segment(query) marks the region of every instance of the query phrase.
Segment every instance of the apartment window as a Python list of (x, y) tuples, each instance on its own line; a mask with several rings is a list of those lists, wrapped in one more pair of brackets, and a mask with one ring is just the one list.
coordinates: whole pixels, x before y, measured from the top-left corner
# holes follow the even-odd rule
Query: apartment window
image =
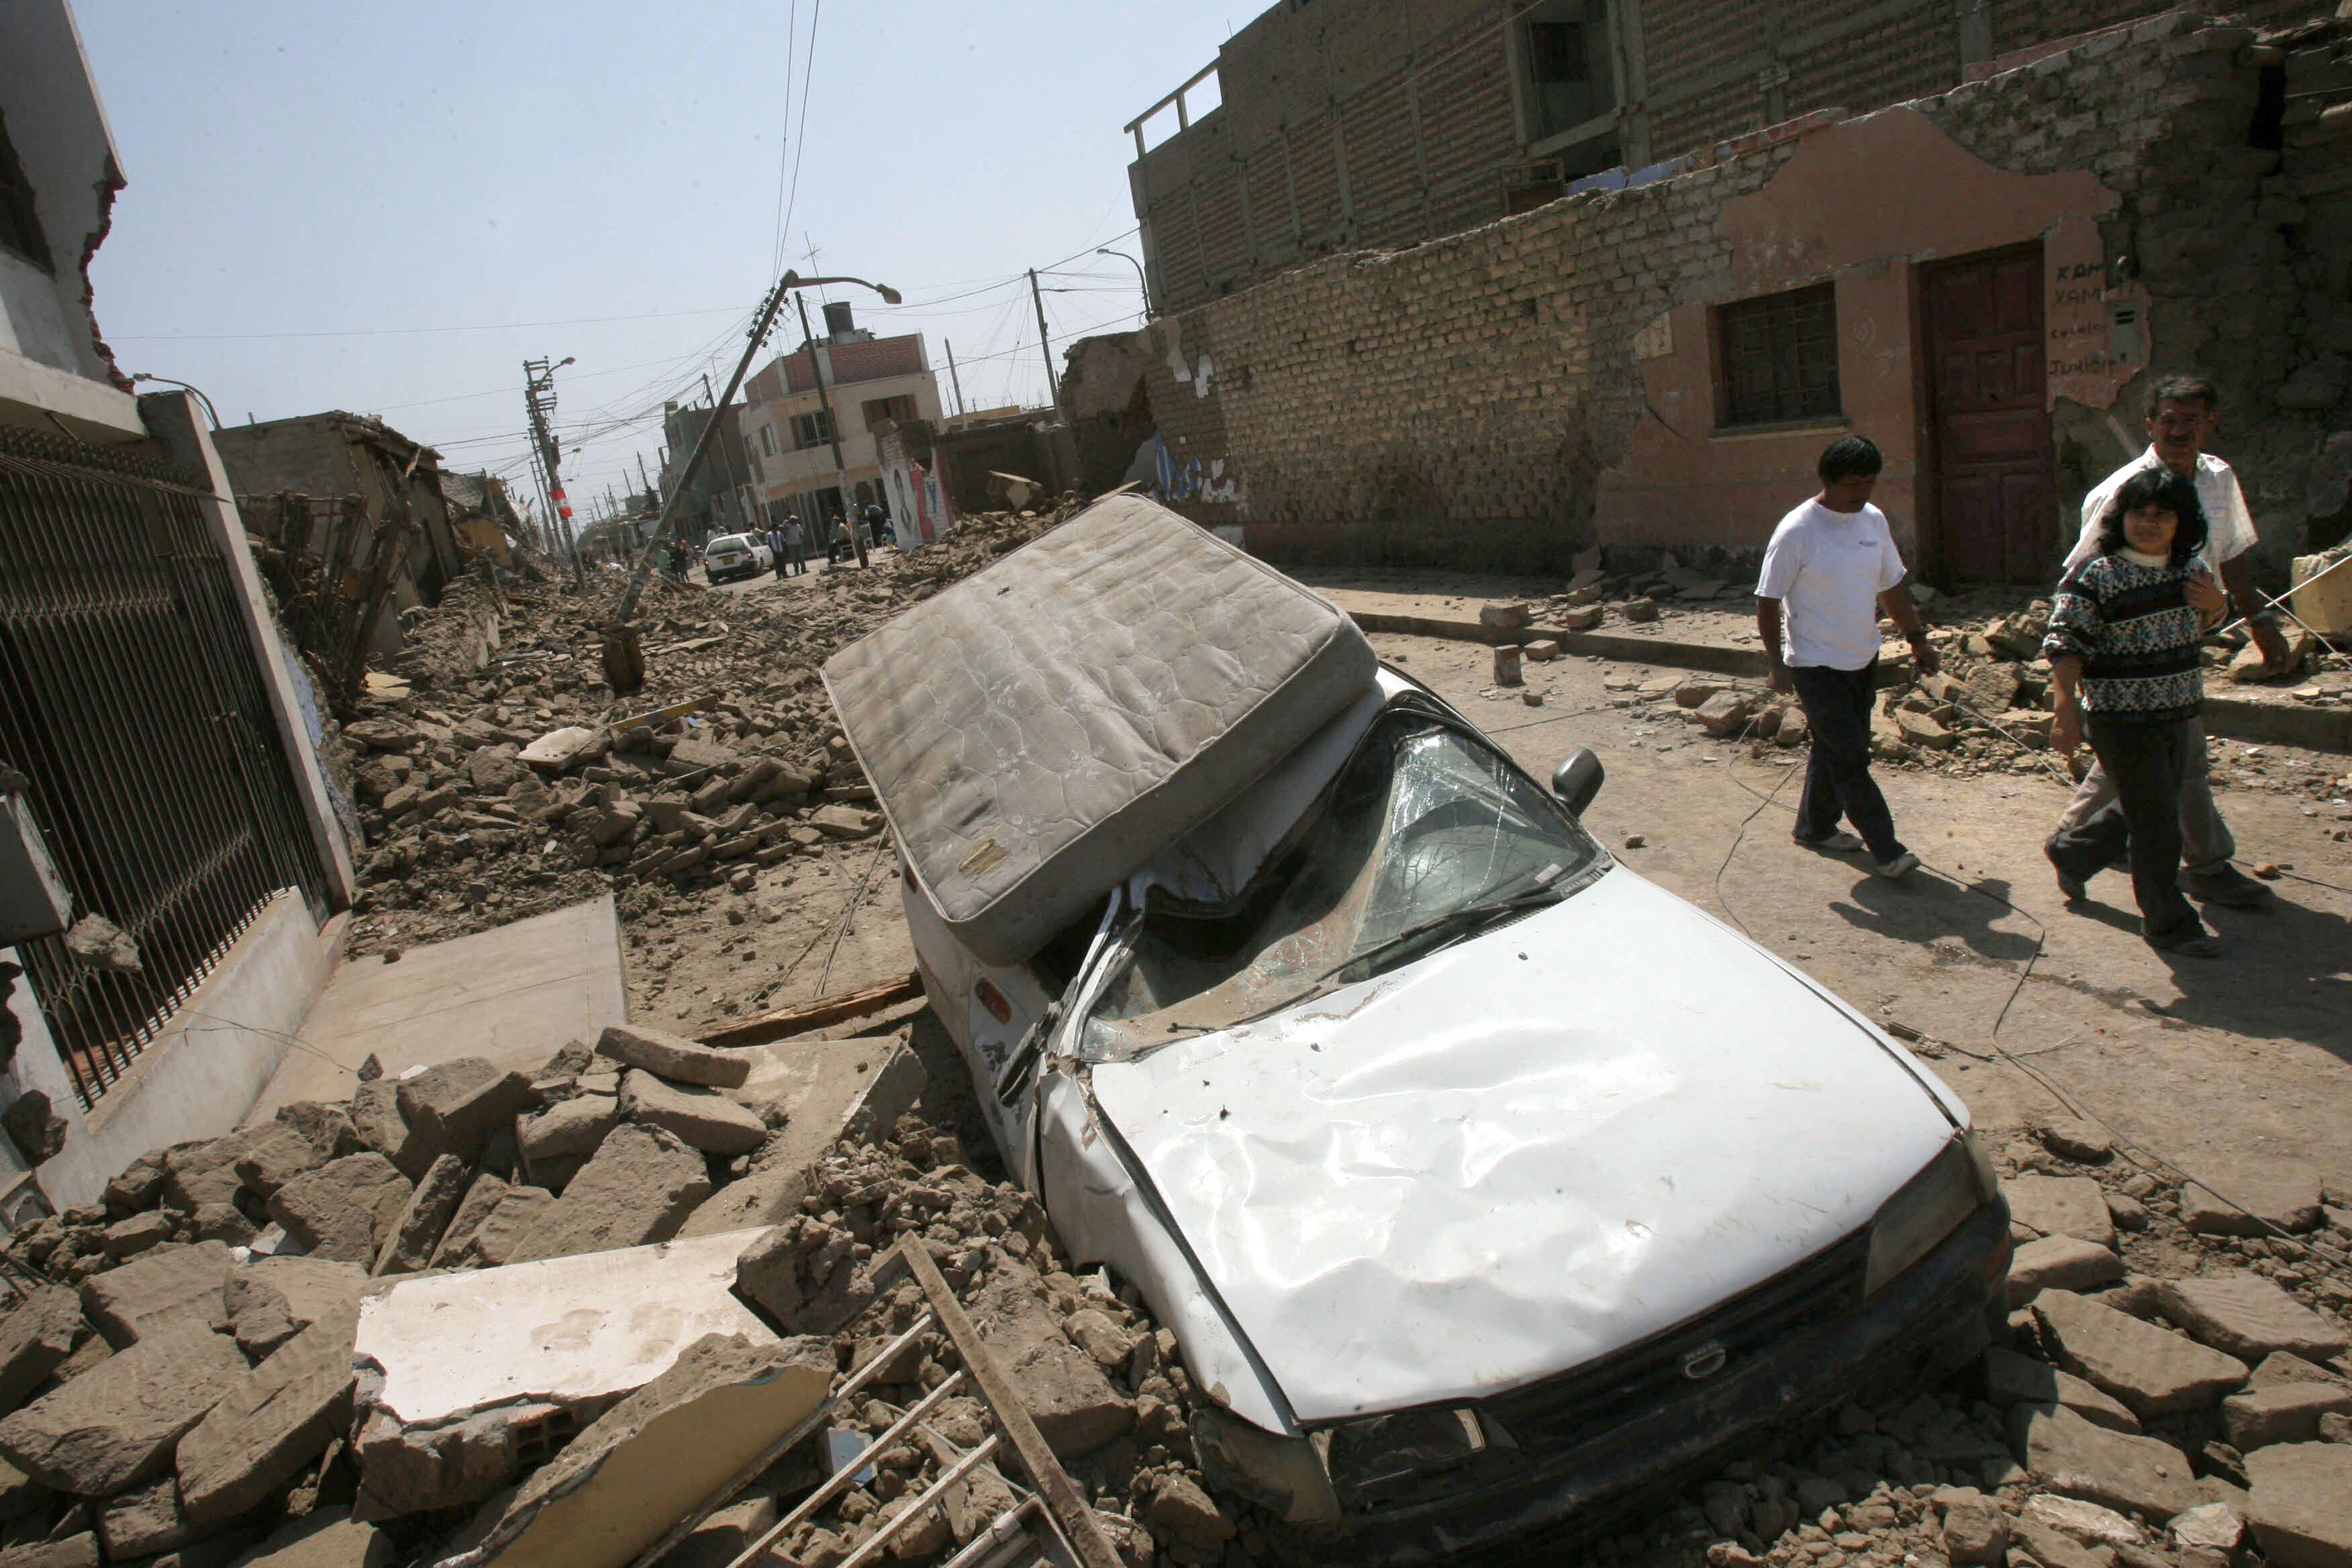
[(832, 437), (832, 426), (826, 412), (821, 410), (793, 416), (793, 425), (796, 447), (805, 448), (828, 443)]
[(1608, 0), (1537, 0), (1521, 23), (1521, 66), (1529, 121), (1528, 141), (1532, 144), (1560, 135), (1609, 112), (1617, 107), (1611, 58)]
[(866, 402), (861, 405), (866, 426), (869, 432), (888, 422), (910, 422), (918, 417), (917, 401), (912, 395), (898, 395)]
[(1835, 303), (1832, 285), (1824, 284), (1723, 306), (1716, 312), (1722, 374), (1721, 425), (1736, 426), (1830, 418), (1842, 414)]
[(759, 430), (762, 456), (773, 456), (775, 452), (772, 426), (762, 424)]

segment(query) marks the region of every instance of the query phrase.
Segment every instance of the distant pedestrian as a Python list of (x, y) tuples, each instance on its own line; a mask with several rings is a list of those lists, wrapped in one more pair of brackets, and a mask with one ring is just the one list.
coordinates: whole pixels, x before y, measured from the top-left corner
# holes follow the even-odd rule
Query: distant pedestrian
[(781, 527), (772, 525), (765, 533), (764, 540), (771, 552), (771, 565), (772, 574), (780, 580), (786, 574), (786, 561)]
[(2200, 554), (2209, 530), (2194, 482), (2160, 467), (2134, 473), (2116, 489), (2103, 517), (2096, 554), (2071, 569), (2059, 585), (2042, 652), (2052, 664), (2056, 698), (2051, 744), (2070, 756), (2087, 738), (2112, 784), (2116, 798), (2078, 826), (2063, 828), (2045, 847), (2064, 892), (2076, 899), (2095, 871), (2127, 857), (2145, 939), (2153, 948), (2194, 956), (2211, 956), (2221, 950), (2180, 888), (2182, 774), (2203, 761), (2201, 639), (2225, 612), (2223, 592)]
[(780, 531), (793, 574), (804, 574), (806, 571), (805, 546), (803, 531), (796, 514), (787, 513), (782, 521)]
[[(1758, 628), (1770, 661), (1770, 689), (1795, 694), (1810, 723), (1811, 745), (1793, 837), (1801, 846), (1827, 850), (1867, 849), (1874, 874), (1899, 879), (1919, 864), (1895, 836), (1891, 813), (1870, 771), (1871, 717), (1880, 643), (1877, 620), (1882, 606), (1908, 639), (1919, 674), (1932, 674), (1940, 667), (1909, 595), (1906, 572), (1884, 513), (1869, 501), (1884, 463), (1879, 450), (1867, 438), (1848, 436), (1832, 443), (1817, 460), (1821, 491), (1781, 519), (1769, 542), (1758, 590)], [(1842, 816), (1860, 832), (1860, 840), (1837, 826)]]
[(863, 510), (863, 517), (870, 546), (877, 546), (887, 537), (895, 546), (895, 535), (890, 533), (887, 516), (880, 504), (869, 502)]

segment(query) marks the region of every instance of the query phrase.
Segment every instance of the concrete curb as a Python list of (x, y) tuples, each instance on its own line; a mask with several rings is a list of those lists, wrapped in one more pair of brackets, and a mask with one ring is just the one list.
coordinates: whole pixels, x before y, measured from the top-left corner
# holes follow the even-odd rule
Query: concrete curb
[[(1414, 635), (1485, 644), (1547, 638), (1557, 639), (1565, 652), (1761, 679), (1769, 668), (1761, 651), (1666, 638), (1532, 627), (1508, 635), (1477, 622), (1370, 611), (1349, 612), (1361, 631)], [(2204, 726), (2209, 734), (2229, 739), (2352, 753), (2352, 709), (2328, 710), (2253, 701), (2208, 689)], [(1900, 684), (1909, 679), (1908, 666), (1882, 666), (1880, 685)]]

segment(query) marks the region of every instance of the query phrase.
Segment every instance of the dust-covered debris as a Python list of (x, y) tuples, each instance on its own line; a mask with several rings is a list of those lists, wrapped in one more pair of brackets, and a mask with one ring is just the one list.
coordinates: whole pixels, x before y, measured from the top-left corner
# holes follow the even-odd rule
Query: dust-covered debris
[[(905, 607), (1024, 543), (1068, 514), (974, 517), (921, 552), (877, 555), (871, 569), (819, 574), (767, 593), (720, 595), (692, 588), (656, 587), (640, 614), (648, 674), (645, 689), (620, 699), (604, 684), (597, 631), (619, 597), (617, 584), (593, 584), (584, 599), (549, 586), (513, 586), (493, 605), (480, 591), (449, 599), (417, 624), (400, 662), (408, 689), (364, 697), (339, 736), (366, 836), (350, 951), (363, 955), (444, 939), (615, 892), (633, 942), (664, 946), (653, 933), (723, 893), (738, 872), (829, 856), (876, 831), (870, 791), (840, 742), (817, 670), (830, 654)], [(496, 649), (481, 650), (483, 616), (498, 620)], [(593, 735), (541, 748), (541, 738), (579, 729)], [(766, 996), (756, 989), (733, 997), (746, 1011)]]

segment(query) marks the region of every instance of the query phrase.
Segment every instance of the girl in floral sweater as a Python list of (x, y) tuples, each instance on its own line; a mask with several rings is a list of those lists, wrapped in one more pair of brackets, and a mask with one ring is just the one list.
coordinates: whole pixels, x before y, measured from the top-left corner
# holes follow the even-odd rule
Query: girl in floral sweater
[(2197, 744), (2202, 701), (2201, 638), (2221, 617), (2224, 597), (2199, 552), (2207, 542), (2207, 525), (2192, 483), (2164, 468), (2137, 473), (2117, 490), (2103, 521), (2098, 553), (2082, 563), (2060, 583), (2043, 652), (2052, 663), (2057, 696), (2052, 745), (2070, 756), (2086, 737), (2117, 789), (2117, 800), (2077, 826), (2061, 831), (2046, 846), (2063, 892), (2076, 900), (2095, 872), (2127, 857), (2146, 941), (2161, 951), (2211, 957), (2220, 948), (2179, 889), (2179, 793), (2189, 745)]

